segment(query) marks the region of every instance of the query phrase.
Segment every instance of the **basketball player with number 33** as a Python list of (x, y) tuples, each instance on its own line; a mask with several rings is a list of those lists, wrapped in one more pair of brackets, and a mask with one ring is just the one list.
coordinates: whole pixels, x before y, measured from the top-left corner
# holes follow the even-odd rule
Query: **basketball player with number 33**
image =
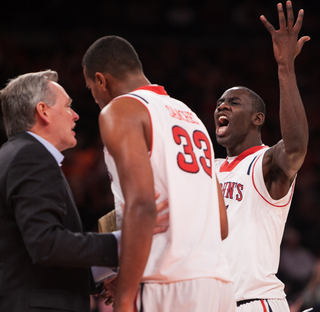
[[(236, 308), (233, 287), (226, 262), (221, 253), (222, 238), (226, 237), (228, 231), (225, 207), (213, 168), (214, 154), (212, 143), (205, 127), (198, 117), (183, 103), (170, 97), (162, 86), (151, 84), (144, 75), (140, 61), (133, 47), (124, 39), (114, 36), (108, 36), (99, 39), (89, 48), (83, 59), (84, 74), (86, 83), (101, 111), (99, 121), (101, 137), (105, 147), (105, 160), (111, 177), (117, 218), (122, 224), (120, 267), (114, 305), (114, 312), (152, 311), (157, 312), (179, 311), (190, 312), (210, 312), (215, 311), (234, 312)], [(160, 193), (159, 202), (168, 198), (170, 218), (169, 229), (165, 232), (153, 235), (156, 214), (155, 193)], [(219, 214), (219, 194), (222, 202)], [(121, 203), (125, 203), (123, 217)]]

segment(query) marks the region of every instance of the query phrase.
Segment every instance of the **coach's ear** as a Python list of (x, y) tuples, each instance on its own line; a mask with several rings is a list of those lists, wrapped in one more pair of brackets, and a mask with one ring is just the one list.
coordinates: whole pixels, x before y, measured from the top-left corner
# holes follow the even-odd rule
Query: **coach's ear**
[(50, 111), (50, 107), (45, 103), (43, 102), (39, 102), (36, 107), (36, 122), (40, 122), (42, 124), (48, 124), (49, 122)]

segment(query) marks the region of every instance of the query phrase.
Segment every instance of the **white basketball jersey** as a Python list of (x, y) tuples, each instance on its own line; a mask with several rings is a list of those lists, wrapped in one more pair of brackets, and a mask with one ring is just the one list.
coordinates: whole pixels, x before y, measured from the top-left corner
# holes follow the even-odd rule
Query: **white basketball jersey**
[(262, 167), (262, 158), (268, 147), (264, 146), (257, 146), (247, 150), (235, 158), (229, 165), (225, 159), (217, 159), (215, 169), (223, 192), (226, 205), (229, 224), (229, 235), (223, 242), (223, 252), (228, 262), (235, 285), (235, 297), (237, 301), (258, 298), (262, 299), (267, 298), (285, 298), (284, 285), (276, 276), (278, 269), (280, 253), (280, 246), (287, 217), (293, 194), (294, 182), (286, 196), (278, 200), (271, 199), (264, 182)]
[[(129, 97), (135, 99), (144, 105), (149, 110), (152, 132), (152, 147), (150, 153), (150, 159), (154, 176), (155, 192), (160, 192), (159, 202), (169, 198), (170, 223), (169, 228), (166, 232), (154, 235), (150, 254), (143, 277), (144, 282), (167, 282), (206, 277), (211, 277), (226, 281), (231, 281), (226, 262), (222, 255), (221, 248), (221, 240), (216, 181), (213, 168), (214, 162), (214, 154), (211, 140), (205, 127), (196, 115), (183, 103), (168, 96), (163, 87), (155, 85), (151, 85), (136, 90), (120, 97)], [(120, 204), (124, 202), (114, 161), (110, 154), (105, 150), (105, 160), (112, 179), (112, 189), (115, 200), (115, 206), (118, 226), (121, 227), (122, 217), (122, 210)]]

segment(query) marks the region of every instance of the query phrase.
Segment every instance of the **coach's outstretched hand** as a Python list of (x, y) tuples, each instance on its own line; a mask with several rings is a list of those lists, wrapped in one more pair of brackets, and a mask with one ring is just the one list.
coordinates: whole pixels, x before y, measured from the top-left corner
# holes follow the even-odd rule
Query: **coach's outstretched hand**
[(294, 16), (291, 1), (286, 2), (287, 17), (287, 21), (284, 13), (282, 3), (277, 4), (278, 15), (279, 19), (279, 30), (275, 30), (272, 24), (268, 21), (264, 15), (260, 15), (260, 19), (266, 28), (270, 33), (272, 37), (274, 54), (276, 60), (279, 65), (289, 65), (294, 62), (295, 58), (300, 52), (305, 42), (310, 40), (310, 36), (303, 36), (298, 41), (298, 35), (302, 26), (304, 11), (303, 9), (299, 10), (298, 16), (295, 24), (294, 21)]

